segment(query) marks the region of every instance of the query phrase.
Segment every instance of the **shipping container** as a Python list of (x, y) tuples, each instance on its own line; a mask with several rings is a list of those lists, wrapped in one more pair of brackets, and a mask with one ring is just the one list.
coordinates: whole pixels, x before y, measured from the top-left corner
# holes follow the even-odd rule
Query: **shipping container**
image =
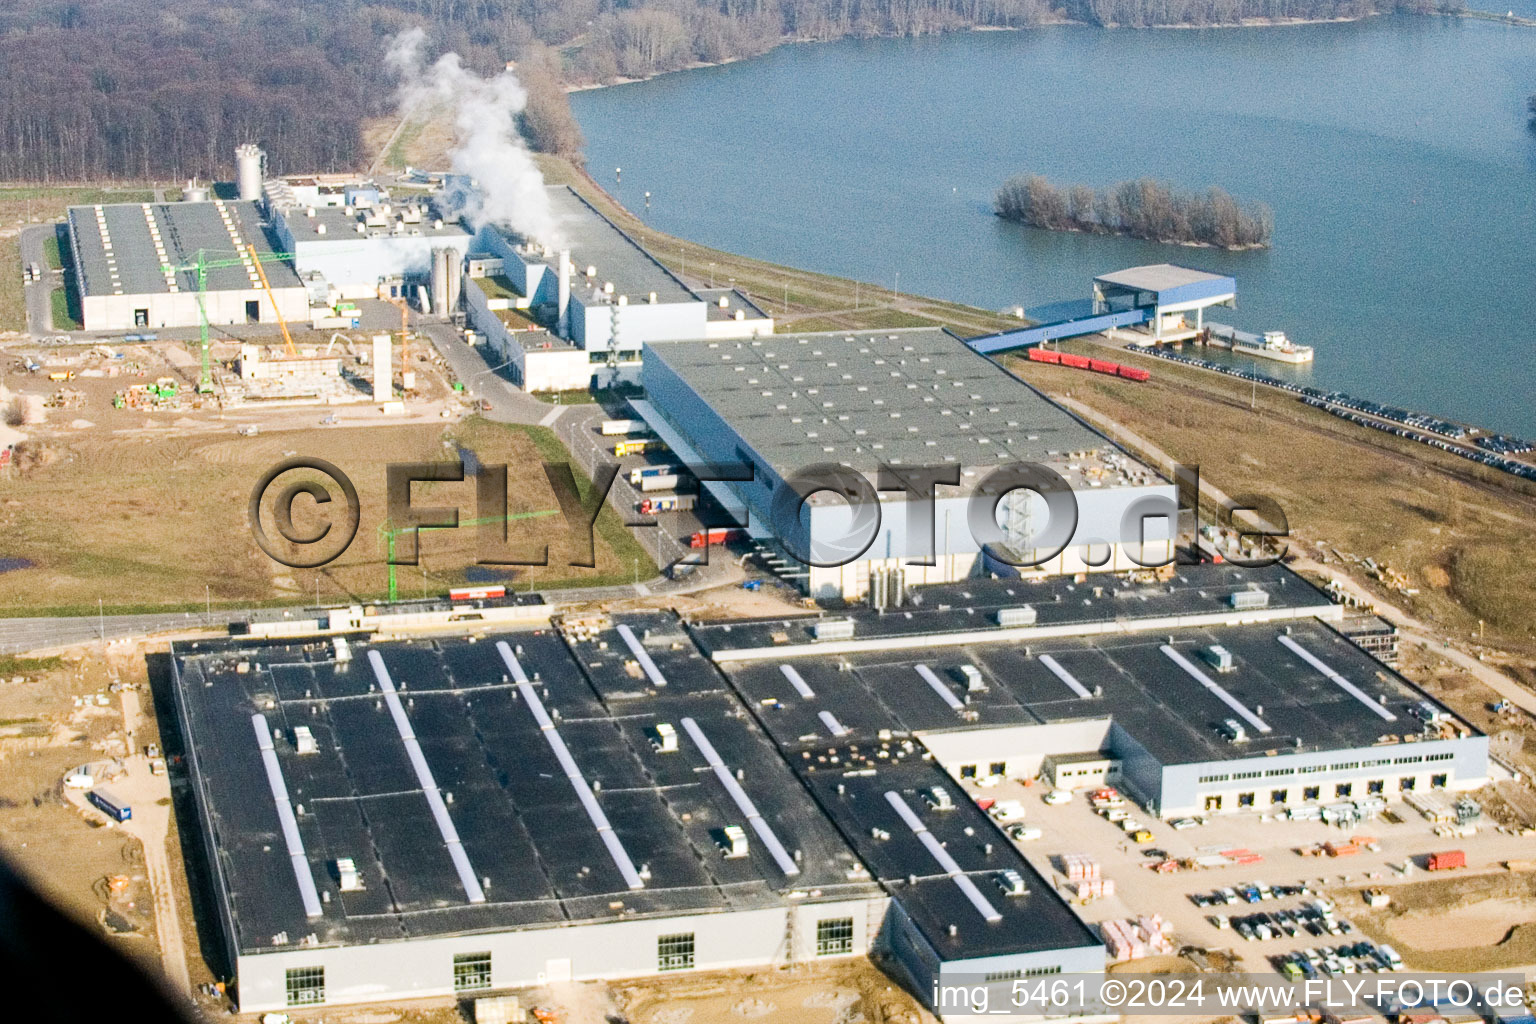
[(646, 515), (653, 515), (670, 511), (686, 511), (694, 508), (697, 496), (689, 494), (674, 495), (660, 495), (642, 500), (639, 506), (640, 513)]
[(674, 476), (682, 473), (682, 467), (674, 465), (657, 465), (640, 467), (630, 470), (629, 480), (632, 485), (641, 486), (644, 479), (656, 476)]
[(504, 585), (488, 585), (484, 586), (463, 587), (450, 589), (449, 595), (450, 601), (457, 602), (505, 597), (506, 589)]
[(643, 438), (618, 442), (614, 448), (614, 456), (620, 458), (632, 455), (666, 451), (667, 447), (664, 442), (653, 438)]
[(87, 795), (90, 802), (114, 820), (120, 822), (132, 819), (131, 806), (121, 798), (102, 788), (98, 787), (91, 790)]
[(737, 528), (717, 528), (704, 531), (697, 531), (689, 537), (689, 544), (691, 548), (700, 548), (729, 543), (744, 538), (746, 534), (745, 530)]
[(684, 474), (660, 474), (644, 477), (640, 480), (639, 489), (643, 492), (669, 491), (692, 492), (696, 490), (695, 481), (690, 477)]
[(1426, 869), (1432, 871), (1462, 868), (1466, 868), (1466, 855), (1461, 849), (1431, 853), (1427, 858)]

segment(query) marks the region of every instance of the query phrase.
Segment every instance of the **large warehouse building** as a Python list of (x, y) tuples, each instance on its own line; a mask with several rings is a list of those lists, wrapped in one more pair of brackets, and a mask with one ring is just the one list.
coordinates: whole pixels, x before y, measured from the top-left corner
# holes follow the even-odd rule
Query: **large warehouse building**
[(686, 625), (668, 612), (636, 612), (459, 638), (230, 640), (176, 645), (175, 690), (223, 940), (244, 1012), (485, 992), (567, 979), (607, 979), (882, 953), (917, 995), (931, 1002), (935, 986), (1104, 970), (1105, 946), (978, 804), (967, 780), (1048, 773), (1070, 785), (1090, 785), (1108, 773), (1158, 815), (1383, 805), (1417, 789), (1469, 790), (1487, 781), (1487, 739), (1350, 644), (1328, 624), (1339, 609), (1287, 569), (1242, 570), (1207, 563), (1159, 583), (989, 580), (921, 589), (893, 612)]
[[(537, 630), (488, 638), (385, 643), (220, 641), (177, 648), (176, 686), (223, 935), (243, 1011), (481, 992), (569, 979), (611, 978), (864, 955), (879, 943), (906, 951), (913, 977), (937, 976), (946, 964), (970, 971), (1103, 970), (1103, 946), (1008, 842), (962, 842), (990, 822), (913, 742), (873, 736), (846, 752), (847, 760), (881, 767), (861, 772), (858, 792), (822, 783), (827, 756), (778, 749), (672, 616), (652, 612), (564, 636)], [(1006, 870), (1027, 880), (1023, 891), (1005, 895), (994, 882)], [(867, 842), (871, 826), (896, 837), (876, 851)], [(930, 804), (939, 790), (948, 794), (942, 812)]]
[[(71, 207), (68, 212), (70, 258), (80, 298), (83, 328), (90, 331), (195, 326), (200, 323), (197, 264), (201, 253), (206, 265), (205, 312), (210, 323), (224, 325), (276, 322), (278, 311), (286, 320), (301, 321), (308, 317), (309, 303), (305, 289), (290, 263), (272, 257), (274, 250), (264, 230), (258, 203), (213, 201), (173, 203), (129, 203)], [(265, 288), (248, 250), (254, 245), (271, 288)]]
[[(871, 572), (901, 568), (910, 584), (946, 582), (1023, 565), (1048, 573), (1128, 570), (1171, 561), (1177, 489), (1044, 396), (939, 328), (842, 332), (647, 346), (642, 370), (647, 399), (634, 407), (685, 462), (751, 464), (753, 480), (705, 485), (761, 541), (807, 567), (802, 582), (811, 596), (857, 598), (867, 591)], [(784, 503), (793, 477), (825, 464), (840, 464), (865, 479), (872, 495), (880, 486), (880, 469), (953, 471), (953, 486), (940, 485), (932, 502), (912, 502), (902, 490), (880, 491), (878, 523), (855, 515), (841, 495), (816, 493), (797, 512)], [(998, 469), (1026, 463), (1048, 467), (1073, 490), (1076, 522), (1038, 496), (1017, 488), (998, 499)], [(1000, 509), (1003, 536), (982, 555), (986, 533), (970, 520), (985, 491)]]
[[(1161, 817), (1403, 798), (1414, 791), (1475, 789), (1487, 783), (1487, 740), (1336, 632), (1341, 609), (1287, 569), (1190, 566), (1172, 585), (1131, 583), (1103, 577), (1104, 583), (984, 581), (924, 589), (920, 604), (896, 614), (853, 613), (840, 638), (818, 641), (806, 622), (778, 620), (695, 628), (695, 636), (753, 704), (770, 699), (786, 733), (808, 730), (822, 708), (847, 725), (888, 714), (888, 727), (909, 730), (955, 778), (1032, 777), (1054, 759), (1081, 765), (1104, 763), (1092, 774), (1060, 776), (1067, 789), (1099, 784), (1106, 773)], [(784, 682), (786, 665), (794, 668), (820, 700), (804, 708)]]

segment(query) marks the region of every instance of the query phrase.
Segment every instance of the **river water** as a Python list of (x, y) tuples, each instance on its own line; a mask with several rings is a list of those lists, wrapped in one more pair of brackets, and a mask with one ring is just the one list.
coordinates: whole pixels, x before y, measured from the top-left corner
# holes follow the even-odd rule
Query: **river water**
[[(1092, 276), (1139, 263), (1176, 262), (1236, 276), (1239, 306), (1213, 317), (1249, 330), (1279, 329), (1318, 352), (1310, 370), (1265, 363), (1269, 371), (1497, 429), (1536, 436), (1536, 132), (1527, 127), (1525, 98), (1536, 90), (1536, 29), (1457, 19), (1385, 17), (1357, 23), (1244, 29), (1107, 31), (1078, 26), (787, 46), (757, 59), (572, 95), (592, 174), (631, 208), (667, 232), (742, 254), (995, 309), (1087, 297)], [(1273, 249), (1238, 253), (1034, 230), (1003, 222), (989, 212), (993, 192), (1009, 175), (1025, 171), (1097, 186), (1148, 174), (1192, 190), (1219, 184), (1243, 201), (1263, 200), (1276, 212)]]

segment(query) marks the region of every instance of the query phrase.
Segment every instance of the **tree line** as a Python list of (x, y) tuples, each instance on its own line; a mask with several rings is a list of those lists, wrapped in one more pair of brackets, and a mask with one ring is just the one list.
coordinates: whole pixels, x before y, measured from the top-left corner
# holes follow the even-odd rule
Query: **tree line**
[(45, 181), (230, 176), (234, 146), (250, 140), (265, 145), (275, 173), (353, 169), (367, 162), (361, 122), (393, 111), (396, 85), (381, 57), (395, 34), (414, 25), (429, 30), (429, 56), (452, 50), (479, 74), (493, 74), (513, 60), (530, 97), (520, 127), (536, 149), (578, 156), (582, 139), (566, 99), (567, 86), (605, 83), (761, 54), (786, 41), (881, 35), (914, 36), (971, 27), (1024, 28), (1061, 17), (1102, 25), (1218, 24), (1256, 17), (1352, 17), (1389, 10), (1444, 10), (1459, 7), (1463, 0), (767, 0), (304, 0), (40, 0), (0, 6), (0, 179)]
[(1466, 9), (1465, 0), (1066, 0), (1062, 7), (1070, 18), (1101, 26), (1142, 27), (1165, 25), (1213, 25), (1232, 24), (1251, 19), (1290, 20), (1356, 19), (1378, 14), (1396, 13), (1431, 14), (1456, 13)]
[(1101, 190), (1087, 185), (1056, 186), (1040, 175), (1017, 176), (1006, 181), (996, 195), (995, 210), (1000, 217), (1043, 229), (1119, 235), (1159, 242), (1209, 245), (1229, 249), (1270, 246), (1273, 228), (1273, 214), (1267, 205), (1257, 202), (1244, 207), (1225, 191), (1214, 186), (1202, 194), (1179, 191), (1165, 183), (1146, 178), (1122, 182)]

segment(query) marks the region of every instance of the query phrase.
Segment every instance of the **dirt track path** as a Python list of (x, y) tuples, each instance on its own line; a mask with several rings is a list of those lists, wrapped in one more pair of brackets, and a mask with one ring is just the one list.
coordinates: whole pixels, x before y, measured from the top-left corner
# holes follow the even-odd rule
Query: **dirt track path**
[(149, 762), (138, 745), (137, 736), (142, 719), (139, 692), (125, 688), (120, 694), (130, 753), (126, 759), (128, 778), (115, 786), (131, 801), (134, 816), (122, 827), (141, 841), (147, 877), (152, 892), (156, 933), (160, 943), (163, 970), (170, 983), (181, 992), (190, 995), (192, 989), (167, 844), (172, 810), (168, 775), (155, 776), (150, 773)]
[[(1396, 624), (1401, 640), (1440, 655), (1472, 675), (1502, 697), (1531, 714), (1536, 715), (1536, 693), (1469, 653), (1451, 645), (1435, 627), (1413, 616), (1403, 609), (1382, 599), (1336, 567), (1327, 567), (1300, 552), (1292, 568), (1337, 580), (1341, 588)], [(1054, 399), (1166, 471), (1176, 463), (1167, 453), (1146, 439), (1072, 398), (1058, 395)], [(1221, 504), (1231, 505), (1230, 498), (1203, 477), (1200, 482), (1201, 491)]]

